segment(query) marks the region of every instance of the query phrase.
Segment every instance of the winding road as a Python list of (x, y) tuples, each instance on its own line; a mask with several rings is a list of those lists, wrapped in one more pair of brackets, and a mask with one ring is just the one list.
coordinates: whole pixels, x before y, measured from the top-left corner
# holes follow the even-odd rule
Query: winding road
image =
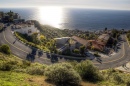
[[(0, 44), (8, 44), (10, 47), (12, 54), (13, 54), (21, 58), (21, 59), (25, 59), (29, 60), (33, 62), (38, 62), (44, 64), (48, 64), (48, 65), (53, 63), (53, 59), (54, 58), (57, 58), (57, 61), (59, 62), (63, 62), (67, 60), (63, 57), (70, 58), (72, 57), (67, 56), (62, 56), (58, 55), (56, 56), (56, 55), (52, 57), (50, 54), (42, 52), (34, 48), (28, 46), (23, 43), (22, 43), (15, 38), (15, 35), (14, 37), (11, 30), (11, 26), (10, 26), (8, 27), (4, 30), (5, 31), (0, 32)], [(130, 50), (129, 43), (128, 43), (126, 38), (125, 35), (122, 35), (122, 39), (125, 40), (120, 42), (120, 45), (121, 43), (120, 48), (117, 54), (112, 56), (108, 58), (100, 58), (102, 59), (101, 63), (96, 60), (96, 59), (92, 61), (99, 69), (103, 69), (114, 68), (122, 65), (128, 62), (129, 60), (130, 62)], [(74, 59), (76, 59), (75, 56)], [(60, 58), (57, 57), (62, 57)]]

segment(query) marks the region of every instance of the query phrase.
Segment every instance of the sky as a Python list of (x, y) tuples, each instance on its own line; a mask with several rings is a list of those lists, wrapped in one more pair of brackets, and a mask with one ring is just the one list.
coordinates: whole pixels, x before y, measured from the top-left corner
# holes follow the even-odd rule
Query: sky
[(81, 7), (92, 8), (107, 9), (111, 9), (126, 10), (130, 10), (130, 0), (0, 0), (0, 7), (33, 7), (48, 6), (56, 6), (71, 7)]

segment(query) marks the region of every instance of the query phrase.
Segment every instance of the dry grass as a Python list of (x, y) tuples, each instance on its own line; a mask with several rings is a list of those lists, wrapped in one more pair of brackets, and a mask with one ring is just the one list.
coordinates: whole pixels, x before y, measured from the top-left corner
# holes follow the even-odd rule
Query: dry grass
[(33, 76), (35, 77), (27, 78), (26, 82), (27, 81), (28, 84), (29, 82), (31, 86), (34, 86), (32, 85), (37, 84), (39, 86), (55, 86), (51, 84), (46, 82), (45, 79), (47, 79), (43, 76)]
[(98, 85), (87, 82), (83, 82), (85, 81), (81, 82), (81, 85), (84, 86), (96, 86)]

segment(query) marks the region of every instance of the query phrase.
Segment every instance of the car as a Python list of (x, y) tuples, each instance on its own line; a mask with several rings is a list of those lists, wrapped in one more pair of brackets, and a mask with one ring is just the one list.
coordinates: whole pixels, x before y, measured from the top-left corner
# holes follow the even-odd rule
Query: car
[(92, 54), (88, 52), (85, 52), (85, 54), (87, 57), (87, 59), (92, 60), (96, 57)]

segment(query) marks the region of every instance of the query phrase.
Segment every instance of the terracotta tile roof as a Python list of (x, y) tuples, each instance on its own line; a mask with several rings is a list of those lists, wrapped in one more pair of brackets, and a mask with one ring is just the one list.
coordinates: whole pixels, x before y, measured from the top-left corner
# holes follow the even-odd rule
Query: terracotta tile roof
[[(105, 46), (99, 43), (95, 40), (89, 40), (88, 43), (90, 43), (91, 41), (92, 45), (93, 47), (94, 45), (94, 49), (101, 51), (103, 51), (104, 47)], [(91, 47), (89, 46), (88, 46), (89, 48)]]
[(76, 36), (72, 36), (72, 40), (73, 39), (81, 44), (85, 45), (86, 47), (86, 45), (88, 42), (88, 41), (82, 38)]

